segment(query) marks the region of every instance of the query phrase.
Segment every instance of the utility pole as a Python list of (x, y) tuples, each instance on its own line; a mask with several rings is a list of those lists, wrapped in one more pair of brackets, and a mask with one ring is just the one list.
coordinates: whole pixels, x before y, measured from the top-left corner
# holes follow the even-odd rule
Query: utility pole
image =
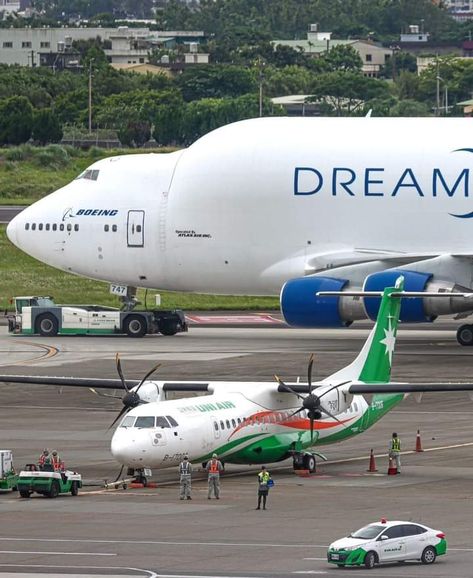
[(88, 94), (88, 129), (90, 135), (92, 131), (92, 65), (94, 60), (92, 57), (89, 62), (89, 71)]
[(264, 73), (263, 71), (265, 64), (259, 57), (258, 61), (259, 71), (259, 77), (258, 75), (259, 81), (259, 117), (263, 117), (263, 89)]
[(437, 65), (436, 86), (436, 116), (440, 116), (440, 82), (441, 78), (439, 72), (439, 65), (438, 54), (437, 56)]

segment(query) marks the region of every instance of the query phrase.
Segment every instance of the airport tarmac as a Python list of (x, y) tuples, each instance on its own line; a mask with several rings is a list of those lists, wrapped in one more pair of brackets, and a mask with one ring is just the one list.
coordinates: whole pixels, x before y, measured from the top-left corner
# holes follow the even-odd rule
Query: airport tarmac
[[(255, 511), (256, 492), (255, 469), (230, 465), (222, 481), (222, 500), (207, 501), (205, 476), (198, 471), (193, 480), (193, 501), (179, 502), (175, 471), (154, 472), (157, 489), (102, 490), (103, 479), (113, 480), (119, 469), (108, 451), (111, 432), (106, 430), (121, 407), (120, 401), (96, 397), (90, 391), (50, 387), (0, 384), (0, 446), (13, 450), (17, 467), (36, 459), (44, 446), (58, 449), (68, 465), (81, 472), (88, 484), (77, 498), (66, 496), (51, 500), (39, 496), (26, 501), (13, 494), (0, 494), (0, 577), (29, 578), (35, 576), (217, 576), (240, 577), (354, 574), (363, 577), (473, 577), (473, 544), (471, 537), (473, 513), (473, 404), (466, 394), (424, 396), (421, 405), (410, 397), (367, 432), (342, 444), (318, 448), (329, 460), (319, 464), (318, 473), (309, 478), (296, 477), (288, 463), (269, 466), (276, 483), (269, 497), (268, 511)], [(158, 374), (161, 379), (255, 379), (271, 381), (274, 372), (289, 380), (305, 375), (309, 354), (315, 352), (315, 378), (322, 377), (351, 362), (367, 335), (367, 329), (308, 331), (279, 328), (192, 328), (191, 332), (173, 337), (151, 336), (136, 341), (125, 337), (73, 337), (53, 338), (10, 336), (0, 326), (0, 373), (115, 377), (114, 354), (120, 352), (126, 377), (139, 379), (157, 360), (164, 362)], [(450, 552), (431, 566), (412, 563), (370, 569), (340, 570), (327, 564), (325, 556), (328, 543), (383, 515), (390, 519), (412, 519), (447, 532)], [(392, 379), (423, 381), (467, 381), (471, 379), (473, 349), (458, 346), (452, 324), (439, 324), (427, 329), (400, 330)], [(387, 476), (386, 450), (393, 430), (400, 434), (404, 451), (402, 476)], [(378, 474), (367, 474), (369, 452), (372, 447), (377, 457)], [(413, 453), (417, 428), (421, 430), (424, 453)]]

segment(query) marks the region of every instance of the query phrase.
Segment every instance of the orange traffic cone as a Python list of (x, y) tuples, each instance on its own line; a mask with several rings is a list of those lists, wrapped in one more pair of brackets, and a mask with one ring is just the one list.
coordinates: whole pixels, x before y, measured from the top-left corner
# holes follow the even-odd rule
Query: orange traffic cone
[(420, 432), (420, 430), (417, 430), (416, 441), (415, 452), (422, 452), (424, 451), (422, 447)]
[(374, 452), (373, 451), (371, 448), (370, 453), (369, 467), (367, 471), (373, 473), (378, 471), (376, 468)]
[(395, 462), (392, 457), (389, 457), (389, 463), (387, 475), (396, 475), (397, 473), (397, 465), (395, 465)]

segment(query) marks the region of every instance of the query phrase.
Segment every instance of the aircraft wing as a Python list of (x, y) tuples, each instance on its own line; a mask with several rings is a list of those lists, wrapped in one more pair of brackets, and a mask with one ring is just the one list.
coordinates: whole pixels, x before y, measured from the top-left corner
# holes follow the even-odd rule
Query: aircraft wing
[[(434, 258), (439, 256), (439, 253), (410, 253), (395, 251), (390, 251), (373, 248), (354, 248), (350, 250), (344, 250), (319, 253), (308, 256), (305, 267), (305, 274), (310, 275), (332, 269), (368, 263), (375, 261), (382, 261), (389, 262), (391, 267), (406, 265), (411, 263)], [(460, 255), (464, 258), (472, 255)]]
[(421, 393), (432, 392), (443, 393), (441, 392), (473, 391), (473, 383), (420, 383), (414, 384), (404, 383), (371, 383), (361, 384), (352, 384), (347, 390), (352, 394), (373, 394), (406, 393)]
[[(42, 376), (6, 375), (0, 375), (0, 382), (40, 385), (51, 385), (63, 387), (76, 387), (100, 389), (124, 389), (121, 380), (117, 379), (84, 378), (70, 377)], [(199, 391), (204, 392), (208, 391), (208, 383), (193, 382), (160, 382), (164, 391), (193, 392)], [(131, 389), (139, 384), (141, 380), (126, 380), (127, 387)]]

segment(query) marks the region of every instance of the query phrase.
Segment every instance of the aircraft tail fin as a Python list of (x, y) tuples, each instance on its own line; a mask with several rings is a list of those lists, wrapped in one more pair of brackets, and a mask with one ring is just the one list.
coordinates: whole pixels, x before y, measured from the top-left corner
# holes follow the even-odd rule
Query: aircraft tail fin
[[(366, 297), (381, 297), (381, 301), (376, 322), (359, 354), (351, 364), (326, 379), (330, 381), (339, 380), (361, 381), (365, 383), (373, 382), (377, 383), (390, 382), (392, 359), (394, 351), (404, 286), (404, 279), (401, 275), (396, 282), (395, 287), (386, 287), (382, 293), (376, 292), (359, 292)], [(335, 295), (337, 292), (324, 292), (323, 295)]]

